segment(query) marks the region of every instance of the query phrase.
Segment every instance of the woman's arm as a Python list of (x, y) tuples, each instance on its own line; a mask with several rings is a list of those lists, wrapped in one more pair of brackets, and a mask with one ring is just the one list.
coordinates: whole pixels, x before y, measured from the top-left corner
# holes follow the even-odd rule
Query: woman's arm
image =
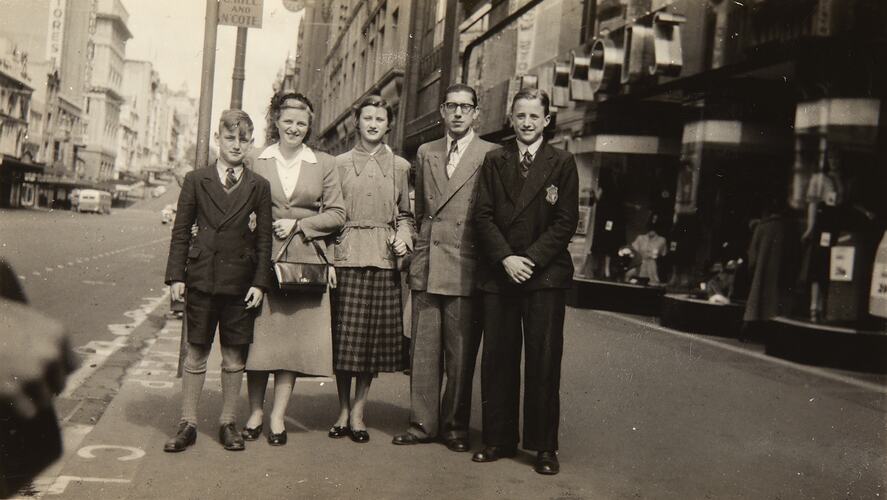
[(395, 175), (397, 179), (398, 194), (397, 195), (397, 209), (395, 238), (403, 242), (411, 252), (413, 248), (414, 220), (409, 198), (409, 164), (402, 160), (406, 166), (399, 168), (395, 168)]
[(345, 222), (345, 208), (338, 171), (333, 161), (330, 159), (323, 162), (324, 173), (323, 182), (322, 206), (320, 213), (299, 220), (299, 228), (308, 239), (314, 239), (324, 237), (337, 232), (342, 228)]

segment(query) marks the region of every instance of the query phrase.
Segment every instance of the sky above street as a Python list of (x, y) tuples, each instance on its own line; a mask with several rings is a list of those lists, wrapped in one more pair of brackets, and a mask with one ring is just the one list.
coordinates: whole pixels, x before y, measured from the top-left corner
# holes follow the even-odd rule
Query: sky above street
[[(152, 62), (162, 81), (175, 91), (185, 86), (192, 97), (199, 98), (203, 50), (205, 7), (207, 2), (199, 0), (122, 0), (129, 13), (129, 28), (133, 35), (126, 48), (126, 59), (146, 60)], [(264, 139), (265, 112), (272, 92), (272, 85), (288, 54), (295, 55), (300, 14), (287, 11), (280, 0), (264, 0), (263, 29), (249, 29), (248, 34), (243, 108), (252, 118), (256, 127), (254, 138), (257, 146), (261, 146)], [(213, 109), (213, 123), (217, 122), (221, 112), (230, 104), (236, 33), (237, 27), (219, 25), (218, 32), (214, 84)]]

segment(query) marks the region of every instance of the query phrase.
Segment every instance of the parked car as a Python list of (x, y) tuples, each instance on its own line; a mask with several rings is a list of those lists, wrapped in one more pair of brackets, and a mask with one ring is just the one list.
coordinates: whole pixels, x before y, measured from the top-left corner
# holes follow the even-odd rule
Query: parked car
[(111, 207), (112, 197), (110, 192), (91, 189), (84, 189), (80, 191), (78, 199), (78, 212), (92, 212), (102, 214), (111, 214)]
[(161, 211), (161, 223), (165, 224), (173, 222), (176, 211), (176, 207), (171, 204), (167, 204)]

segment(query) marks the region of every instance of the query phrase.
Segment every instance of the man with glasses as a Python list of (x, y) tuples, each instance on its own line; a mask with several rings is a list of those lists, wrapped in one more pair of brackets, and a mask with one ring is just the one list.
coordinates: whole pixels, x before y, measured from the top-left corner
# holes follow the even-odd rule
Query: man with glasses
[[(481, 334), (481, 309), (474, 291), (477, 260), (475, 230), (471, 215), (478, 171), (486, 153), (498, 147), (477, 137), (471, 126), (479, 115), (475, 90), (467, 85), (455, 84), (447, 88), (445, 102), (441, 104), (440, 111), (446, 130), (446, 137), (419, 146), (417, 157), (415, 197), (415, 211), (418, 236), (410, 269), (409, 284), (412, 291), (411, 413), (409, 431), (394, 437), (393, 445), (409, 445), (432, 442), (439, 437), (452, 452), (469, 451), (468, 434), (473, 373)], [(446, 382), (441, 399), (441, 379), (445, 372)]]

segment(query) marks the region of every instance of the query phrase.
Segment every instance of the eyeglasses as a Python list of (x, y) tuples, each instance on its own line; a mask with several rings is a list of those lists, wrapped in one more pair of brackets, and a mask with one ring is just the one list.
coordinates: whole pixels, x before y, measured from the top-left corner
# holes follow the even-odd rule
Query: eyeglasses
[(446, 110), (446, 111), (451, 113), (455, 112), (457, 108), (461, 110), (463, 114), (464, 113), (468, 113), (476, 109), (476, 106), (472, 104), (464, 103), (444, 102), (443, 106)]

